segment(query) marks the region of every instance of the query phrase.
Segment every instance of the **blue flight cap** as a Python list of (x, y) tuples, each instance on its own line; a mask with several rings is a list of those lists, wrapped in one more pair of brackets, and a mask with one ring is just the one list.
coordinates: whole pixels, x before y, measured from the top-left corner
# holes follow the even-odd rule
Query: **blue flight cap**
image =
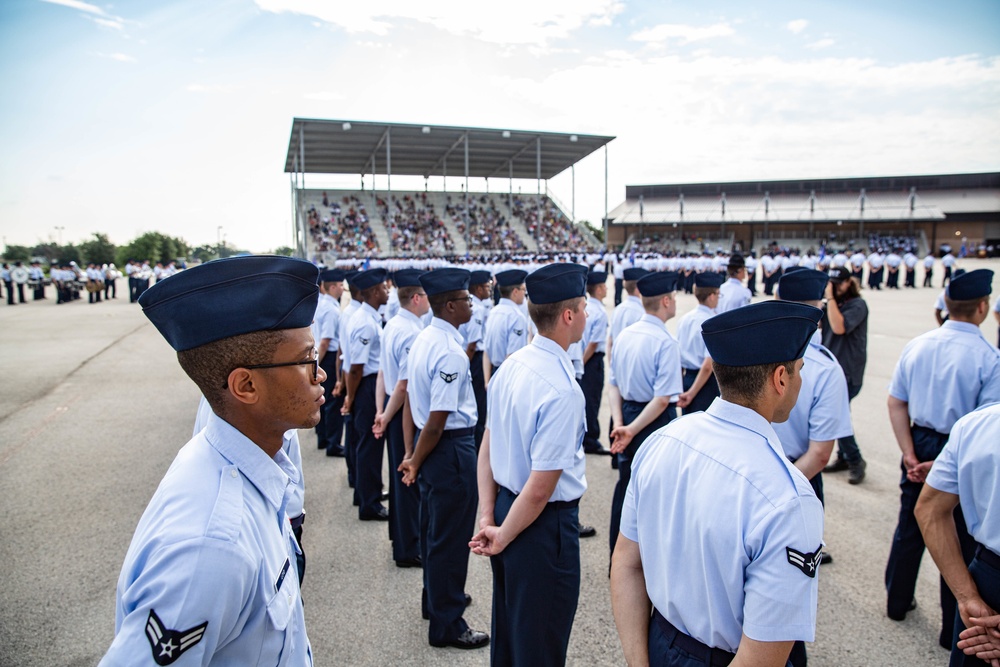
[(356, 287), (354, 280), (360, 272), (356, 270), (350, 270), (345, 272), (345, 279), (350, 287)]
[(636, 281), (651, 272), (641, 268), (628, 268), (623, 271), (623, 279), (627, 281)]
[(719, 314), (706, 320), (702, 326), (702, 335), (710, 356), (715, 361), (724, 365), (741, 367), (793, 361), (803, 357), (808, 342), (816, 331), (822, 313), (820, 309), (807, 305), (788, 301), (772, 300), (749, 305)]
[(715, 272), (703, 272), (695, 275), (695, 287), (719, 288), (725, 280), (724, 276)]
[(386, 281), (388, 274), (386, 270), (381, 268), (375, 268), (360, 272), (354, 277), (352, 285), (361, 291), (375, 286)]
[(558, 263), (546, 265), (538, 269), (528, 276), (525, 281), (529, 299), (533, 303), (538, 305), (556, 303), (565, 300), (584, 296), (587, 276), (587, 267), (573, 263)]
[(732, 270), (746, 267), (745, 260), (743, 256), (739, 254), (734, 254), (729, 258), (727, 269)]
[(992, 290), (993, 271), (988, 269), (977, 269), (956, 277), (951, 280), (947, 289), (947, 297), (954, 301), (962, 301), (978, 299), (990, 295)]
[(443, 268), (421, 274), (418, 279), (428, 296), (432, 296), (443, 293), (468, 289), (471, 272), (465, 269), (455, 268)]
[(787, 274), (799, 271), (806, 270), (808, 268), (800, 265), (794, 265), (796, 266), (791, 266), (783, 270), (783, 275), (787, 275)]
[(320, 272), (320, 282), (342, 282), (345, 278), (345, 272), (340, 269), (330, 269)]
[(590, 271), (587, 276), (587, 285), (594, 285), (605, 284), (607, 280), (607, 273), (598, 271)]
[(827, 273), (798, 266), (799, 270), (786, 272), (781, 276), (778, 282), (778, 294), (780, 299), (786, 301), (818, 301), (823, 299), (826, 286), (830, 279)]
[(402, 269), (394, 273), (394, 282), (397, 287), (420, 287), (421, 285), (419, 278), (426, 272), (415, 269)]
[(486, 270), (476, 270), (471, 272), (469, 284), (472, 285), (479, 285), (489, 283), (492, 279), (492, 274)]
[(499, 287), (505, 287), (516, 286), (524, 283), (528, 274), (526, 271), (518, 269), (512, 269), (497, 273), (495, 277)]
[(637, 283), (637, 287), (641, 296), (648, 297), (663, 295), (675, 291), (678, 275), (676, 272), (667, 271), (665, 272), (652, 272), (639, 279)]
[(311, 325), (316, 310), (319, 293), (317, 283), (318, 269), (308, 261), (282, 256), (252, 256), (248, 255), (215, 260), (184, 271), (156, 283), (142, 294), (139, 300), (144, 314), (177, 352), (188, 350), (226, 338), (258, 331), (302, 328)]

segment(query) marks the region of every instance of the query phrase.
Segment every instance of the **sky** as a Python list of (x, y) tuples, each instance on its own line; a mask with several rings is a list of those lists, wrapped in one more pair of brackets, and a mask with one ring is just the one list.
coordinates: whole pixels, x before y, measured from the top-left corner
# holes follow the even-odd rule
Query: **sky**
[[(507, 0), (500, 4), (447, 1), (227, 0), (88, 2), (81, 0), (4, 0), (0, 5), (0, 229), (4, 243), (79, 242), (100, 231), (120, 245), (149, 230), (181, 237), (192, 245), (215, 244), (223, 235), (228, 245), (259, 252), (291, 244), (290, 179), (283, 171), (293, 117), (538, 130), (615, 136), (608, 149), (608, 208), (623, 202), (626, 184), (957, 173), (1000, 170), (1000, 3), (995, 0), (787, 2), (621, 2), (614, 0)], [(603, 150), (576, 165), (575, 194), (568, 170), (547, 183), (550, 190), (577, 218), (599, 222), (605, 211)], [(356, 187), (359, 176), (306, 176), (306, 187)], [(396, 177), (392, 188), (423, 189), (423, 179)], [(534, 193), (534, 180), (513, 186)], [(491, 182), (489, 188), (504, 191), (508, 184)], [(471, 180), (470, 191), (487, 185)]]

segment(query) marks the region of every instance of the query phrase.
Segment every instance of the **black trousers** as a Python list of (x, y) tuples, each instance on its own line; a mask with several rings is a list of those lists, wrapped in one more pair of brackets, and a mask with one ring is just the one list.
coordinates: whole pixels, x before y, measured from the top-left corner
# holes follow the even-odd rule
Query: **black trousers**
[(475, 428), (475, 443), (477, 454), (480, 448), (486, 426), (487, 408), (487, 401), (485, 380), (485, 376), (483, 366), (483, 351), (476, 351), (470, 361), (470, 371), (473, 389), (477, 410), (477, 422)]
[(756, 296), (757, 292), (757, 273), (755, 268), (752, 272), (748, 270), (748, 279), (747, 286), (750, 291), (751, 296)]
[(467, 630), (468, 626), (463, 617), (465, 606), (465, 587), (470, 553), (468, 542), (475, 529), (478, 500), (477, 463), (473, 431), (445, 432), (434, 449), (421, 466), (418, 477), (421, 499), (421, 544), (426, 611), (429, 621), (429, 643), (442, 643), (455, 639)]
[(116, 279), (108, 279), (105, 283), (105, 299), (113, 298), (117, 298)]
[(405, 456), (405, 448), (403, 430), (403, 413), (401, 408), (389, 423), (386, 433), (386, 440), (389, 459), (389, 536), (392, 543), (393, 560), (398, 561), (420, 557), (420, 493), (418, 484), (407, 485), (402, 482), (402, 474), (397, 471)]
[[(969, 567), (969, 571), (975, 583), (981, 598), (994, 610), (1000, 608), (1000, 556), (978, 544), (975, 556)], [(956, 614), (952, 651), (949, 667), (977, 667), (981, 665), (985, 667), (986, 663), (973, 656), (967, 656), (959, 649), (955, 648), (960, 632), (965, 629), (960, 614)]]
[(138, 281), (135, 277), (128, 277), (129, 295), (130, 302), (135, 302), (138, 297)]
[[(490, 559), (493, 575), (493, 598), (491, 640), (491, 666), (558, 666), (566, 663), (568, 645), (579, 597), (580, 581), (579, 513), (578, 500), (569, 502), (549, 502), (532, 524), (525, 528), (504, 551)], [(502, 486), (497, 495), (494, 513), (496, 524), (502, 524), (517, 496)]]
[[(716, 397), (720, 396), (718, 384), (713, 372), (709, 377), (705, 384), (687, 407), (682, 410), (684, 414), (707, 410)], [(686, 369), (685, 367), (682, 371), (682, 385), (685, 392), (691, 388), (699, 372), (699, 369)]]
[[(885, 583), (888, 597), (887, 608), (891, 614), (902, 614), (906, 612), (914, 596), (920, 563), (925, 549), (924, 539), (913, 512), (923, 484), (908, 481), (904, 467), (900, 484), (901, 494), (901, 507), (885, 573)], [(915, 425), (911, 429), (916, 457), (922, 462), (935, 460), (947, 441), (948, 435)], [(940, 601), (942, 609), (942, 623), (939, 641), (944, 645), (951, 646), (957, 607), (956, 600), (942, 577), (940, 583)], [(971, 562), (975, 551), (975, 543), (968, 533), (961, 510), (959, 505), (955, 510), (954, 516), (964, 560), (967, 564)]]
[(932, 287), (933, 269), (934, 268), (930, 268), (925, 270), (924, 276), (923, 287)]
[(585, 452), (596, 451), (602, 447), (599, 441), (600, 431), (598, 418), (605, 376), (604, 361), (605, 353), (595, 353), (584, 366), (584, 373), (579, 382), (585, 398), (585, 408), (587, 429), (584, 436), (583, 445)]
[[(670, 404), (657, 418), (634, 437), (624, 451), (617, 455), (619, 478), (614, 490), (612, 502), (609, 536), (610, 553), (613, 554), (620, 528), (622, 509), (624, 498), (631, 475), (631, 463), (643, 442), (650, 434), (666, 425), (676, 417), (676, 404)], [(623, 400), (622, 410), (624, 423), (629, 424), (640, 414), (645, 407), (647, 403)]]
[(894, 289), (898, 289), (899, 270), (898, 269), (894, 271), (890, 269), (887, 274), (886, 278), (886, 282), (887, 288)]
[[(321, 410), (321, 417), (315, 428), (317, 439), (317, 445), (319, 449), (325, 449), (330, 452), (333, 440), (339, 448), (343, 426), (343, 419), (339, 412), (343, 401), (334, 401), (333, 390), (336, 384), (337, 351), (328, 352), (325, 355), (320, 365), (327, 375), (327, 379), (323, 383), (325, 402)], [(340, 404), (334, 406), (335, 402)]]
[(377, 374), (373, 373), (362, 378), (359, 384), (352, 408), (353, 425), (357, 441), (357, 455), (355, 480), (360, 516), (370, 515), (379, 511), (381, 507), (383, 453), (385, 448), (385, 438), (375, 438), (372, 430), (376, 413), (375, 391)]
[(735, 658), (735, 654), (718, 648), (713, 648), (680, 631), (654, 608), (648, 631), (647, 647), (651, 665), (677, 667), (695, 667), (700, 666), (711, 667), (728, 666)]
[(907, 287), (915, 288), (915, 277), (916, 273), (915, 268), (907, 268), (906, 270), (904, 286)]
[(7, 301), (8, 305), (15, 305), (14, 295), (13, 288), (13, 283), (13, 280), (3, 281), (6, 288), (7, 296)]
[(615, 281), (614, 302), (615, 306), (620, 304), (622, 299), (623, 283), (624, 282), (622, 278), (617, 278), (616, 276)]
[(34, 285), (33, 292), (33, 301), (41, 300), (45, 299), (45, 287), (44, 283), (41, 279), (35, 287)]

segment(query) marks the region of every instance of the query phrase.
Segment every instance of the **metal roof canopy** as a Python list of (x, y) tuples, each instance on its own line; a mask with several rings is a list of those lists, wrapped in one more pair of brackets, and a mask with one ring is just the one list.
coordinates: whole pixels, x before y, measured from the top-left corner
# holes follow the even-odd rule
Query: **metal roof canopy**
[(331, 174), (377, 174), (429, 176), (463, 176), (489, 178), (550, 179), (613, 140), (610, 136), (446, 126), (294, 118), (284, 170), (288, 173)]

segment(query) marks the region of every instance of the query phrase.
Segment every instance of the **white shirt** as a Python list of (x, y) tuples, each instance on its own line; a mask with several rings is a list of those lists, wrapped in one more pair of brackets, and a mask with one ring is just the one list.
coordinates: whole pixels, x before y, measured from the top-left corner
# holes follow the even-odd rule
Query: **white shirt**
[(595, 353), (606, 353), (609, 322), (603, 302), (593, 297), (588, 296), (586, 303), (586, 311), (587, 319), (581, 344), (585, 347), (592, 343), (596, 343)]
[(449, 411), (445, 426), (446, 430), (460, 429), (474, 426), (478, 419), (478, 414), (472, 384), (469, 360), (457, 329), (442, 319), (435, 317), (429, 326), (420, 332), (411, 346), (408, 362), (408, 376), (407, 393), (415, 427), (423, 429), (432, 411)]
[(500, 366), (507, 357), (526, 345), (529, 331), (528, 324), (519, 306), (509, 299), (501, 298), (500, 302), (491, 312), (485, 325), (484, 346), (492, 365)]
[(700, 303), (695, 310), (689, 312), (682, 317), (678, 327), (678, 338), (681, 366), (687, 369), (698, 370), (709, 355), (702, 334), (702, 324), (708, 319), (716, 315), (715, 311)]
[(638, 321), (645, 313), (640, 296), (626, 295), (613, 312), (610, 328), (610, 336), (612, 341), (617, 340), (618, 336), (624, 329)]
[(619, 388), (622, 398), (626, 400), (645, 403), (658, 396), (676, 396), (683, 392), (679, 348), (677, 342), (667, 330), (664, 323), (653, 315), (645, 314), (639, 321), (625, 329), (614, 344), (611, 366), (612, 370), (611, 383)]
[(402, 380), (408, 380), (408, 356), (415, 338), (424, 328), (423, 320), (408, 310), (400, 308), (393, 318), (387, 323), (382, 332), (382, 336), (380, 356), (380, 365), (383, 375), (385, 391), (387, 395), (391, 395), (398, 382)]
[[(349, 357), (351, 366), (363, 363), (362, 375), (366, 377), (378, 372), (381, 347), (381, 319), (377, 311), (367, 303), (363, 303), (349, 323), (347, 329)], [(345, 364), (345, 370), (351, 368)]]
[(749, 289), (739, 279), (730, 277), (720, 288), (720, 293), (718, 305), (715, 313), (720, 314), (741, 307), (748, 305), (751, 301), (751, 294)]

